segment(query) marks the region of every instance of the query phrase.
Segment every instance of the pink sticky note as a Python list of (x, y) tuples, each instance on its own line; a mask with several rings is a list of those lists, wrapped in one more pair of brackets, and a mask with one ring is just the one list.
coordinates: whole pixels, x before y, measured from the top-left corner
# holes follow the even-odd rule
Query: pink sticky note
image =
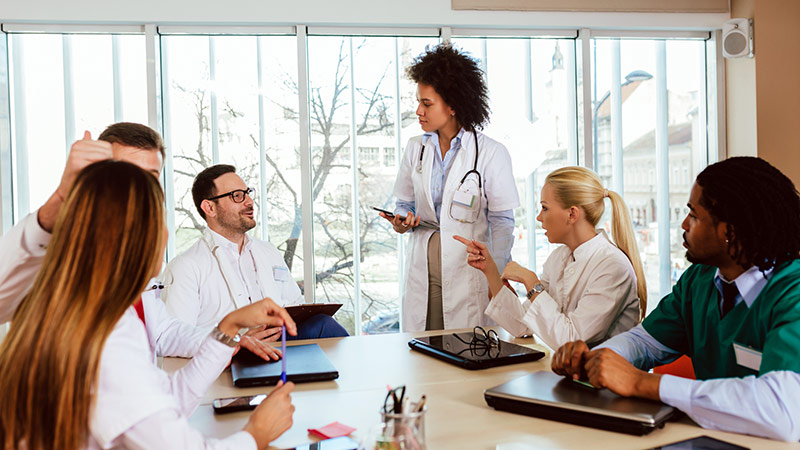
[(323, 439), (329, 439), (342, 436), (347, 436), (357, 429), (337, 422), (333, 422), (320, 428), (308, 429), (309, 433)]

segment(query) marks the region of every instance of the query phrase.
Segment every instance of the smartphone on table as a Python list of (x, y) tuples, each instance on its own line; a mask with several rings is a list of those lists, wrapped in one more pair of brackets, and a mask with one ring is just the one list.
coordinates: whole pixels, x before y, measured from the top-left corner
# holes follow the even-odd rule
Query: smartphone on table
[(261, 394), (257, 395), (225, 398), (218, 398), (211, 402), (215, 413), (221, 414), (239, 411), (253, 410), (268, 396), (265, 394)]

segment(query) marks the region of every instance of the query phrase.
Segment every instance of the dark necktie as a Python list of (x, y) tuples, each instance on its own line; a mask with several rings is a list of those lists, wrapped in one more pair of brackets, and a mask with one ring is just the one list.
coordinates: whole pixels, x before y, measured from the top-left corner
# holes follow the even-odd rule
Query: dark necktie
[(722, 293), (723, 299), (721, 313), (721, 317), (723, 317), (734, 308), (735, 304), (736, 297), (739, 293), (739, 292), (734, 282), (729, 283), (722, 281)]

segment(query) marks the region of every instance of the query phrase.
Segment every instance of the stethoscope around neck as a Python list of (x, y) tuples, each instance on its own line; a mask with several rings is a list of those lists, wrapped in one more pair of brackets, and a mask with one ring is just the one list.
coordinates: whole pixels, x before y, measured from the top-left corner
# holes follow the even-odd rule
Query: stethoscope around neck
[[(453, 205), (456, 193), (460, 193), (463, 185), (471, 174), (475, 174), (477, 178), (477, 186), (478, 190), (477, 195), (472, 196), (473, 202), (476, 197), (478, 201), (477, 205), (470, 205), (469, 208), (479, 213), (482, 193), (482, 177), (480, 173), (477, 169), (479, 150), (479, 146), (477, 133), (473, 129), (472, 133), (475, 139), (475, 144), (476, 146), (474, 158), (473, 168), (465, 173), (462, 177), (454, 194), (454, 199), (451, 200), (449, 214), (452, 219), (464, 223), (476, 223), (478, 214), (471, 214), (466, 218), (454, 217), (453, 210)], [(417, 167), (417, 172), (421, 174), (422, 172), (422, 164), (424, 155), (425, 147), (426, 146), (422, 145)]]
[[(478, 138), (477, 134), (473, 131), (473, 136), (475, 137), (476, 145), (473, 168), (465, 173), (460, 181), (459, 186), (463, 184), (466, 179), (470, 174), (475, 173), (478, 178), (478, 187), (482, 189), (482, 181), (480, 173), (477, 169), (479, 149)], [(422, 165), (425, 150), (425, 146), (423, 144), (420, 154), (417, 167), (417, 172), (421, 174), (423, 170)]]

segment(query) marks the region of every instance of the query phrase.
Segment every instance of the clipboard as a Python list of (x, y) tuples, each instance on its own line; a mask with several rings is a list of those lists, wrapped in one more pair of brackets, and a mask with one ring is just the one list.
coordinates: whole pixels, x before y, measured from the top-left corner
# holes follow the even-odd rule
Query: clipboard
[(305, 304), (286, 306), (285, 308), (294, 321), (298, 324), (303, 322), (314, 315), (324, 314), (332, 316), (340, 309), (343, 304), (339, 303), (314, 303), (312, 304)]

